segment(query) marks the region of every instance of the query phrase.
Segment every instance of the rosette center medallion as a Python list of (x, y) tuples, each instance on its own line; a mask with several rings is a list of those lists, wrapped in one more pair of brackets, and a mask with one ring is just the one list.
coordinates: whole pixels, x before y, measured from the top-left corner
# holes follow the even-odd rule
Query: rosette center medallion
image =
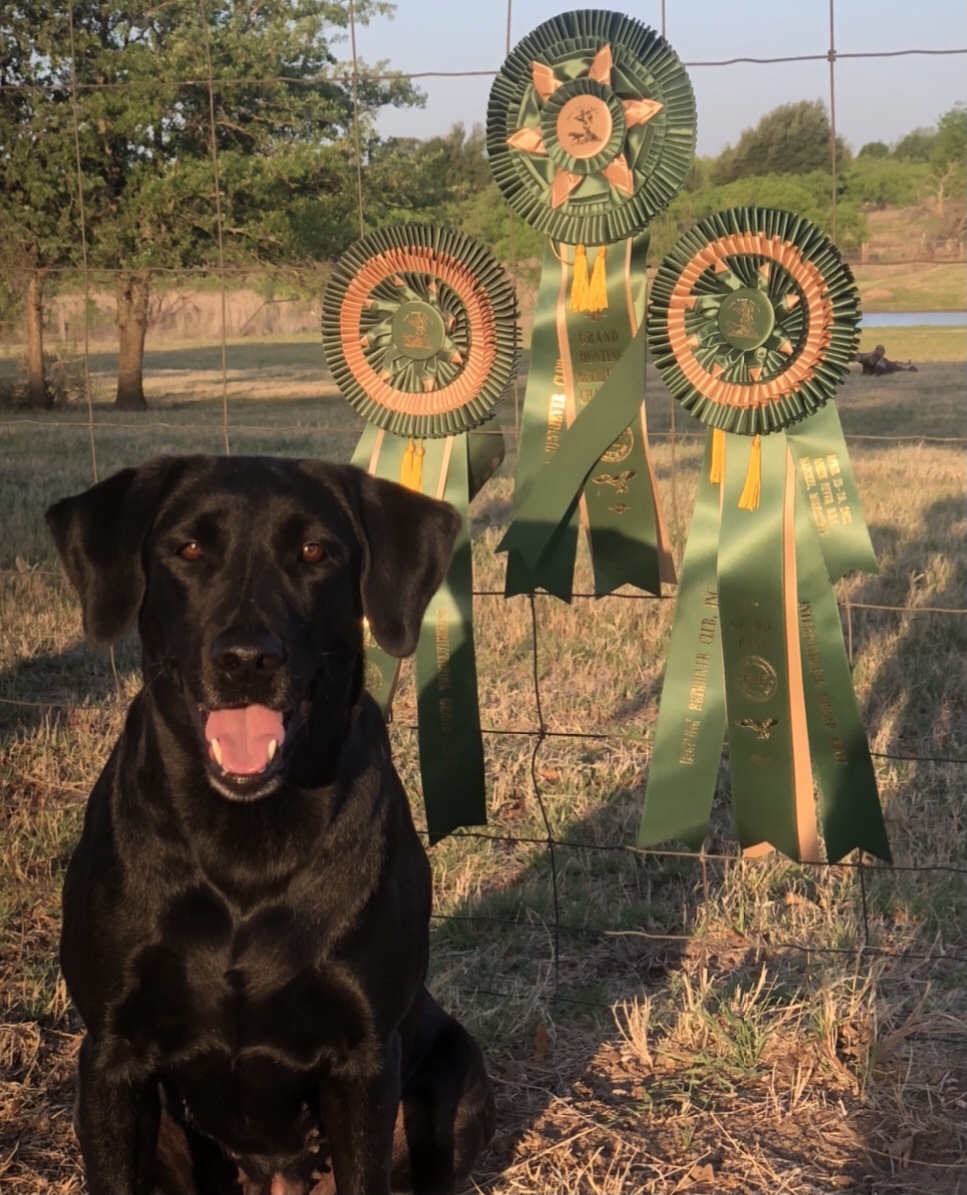
[(745, 351), (758, 349), (767, 342), (775, 326), (775, 309), (766, 294), (743, 286), (724, 299), (719, 309), (717, 322), (719, 331), (724, 339), (735, 348)]
[(558, 142), (576, 159), (583, 160), (592, 158), (606, 148), (615, 125), (607, 102), (598, 95), (575, 95), (565, 102), (557, 115), (555, 128)]
[(401, 355), (417, 361), (427, 360), (441, 351), (447, 338), (446, 328), (440, 313), (427, 303), (411, 301), (402, 304), (392, 318), (392, 340)]

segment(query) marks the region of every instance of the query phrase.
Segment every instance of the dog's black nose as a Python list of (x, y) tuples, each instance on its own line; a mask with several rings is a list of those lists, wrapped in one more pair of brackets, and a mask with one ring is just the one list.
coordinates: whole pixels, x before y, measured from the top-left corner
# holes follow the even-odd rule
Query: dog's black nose
[(249, 632), (230, 629), (222, 632), (211, 642), (210, 655), (213, 665), (233, 681), (253, 680), (264, 680), (285, 662), (285, 651), (281, 642), (273, 635), (264, 631)]

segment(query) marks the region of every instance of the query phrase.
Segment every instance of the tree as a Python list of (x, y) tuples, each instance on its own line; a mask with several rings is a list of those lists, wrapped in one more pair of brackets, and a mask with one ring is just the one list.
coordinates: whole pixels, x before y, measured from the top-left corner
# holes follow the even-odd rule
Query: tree
[[(944, 228), (944, 233), (950, 233), (963, 226), (963, 197), (967, 188), (967, 106), (959, 102), (939, 118), (928, 161), (936, 210), (943, 223), (950, 225)], [(947, 202), (953, 198), (959, 200), (952, 224), (948, 221)]]
[(934, 129), (921, 127), (911, 131), (898, 141), (892, 148), (891, 155), (894, 159), (928, 163), (936, 134)]
[[(711, 183), (721, 185), (752, 176), (802, 174), (817, 170), (829, 170), (831, 129), (825, 106), (821, 100), (781, 105), (763, 116), (755, 128), (744, 130), (735, 147), (727, 146), (712, 168)], [(837, 162), (841, 167), (850, 161), (851, 155), (842, 138), (836, 137)]]
[[(144, 407), (142, 368), (151, 275), (158, 268), (190, 267), (288, 261), (338, 252), (353, 236), (354, 173), (350, 135), (355, 100), (331, 49), (349, 23), (347, 0), (210, 0), (171, 0), (162, 6), (139, 0), (122, 8), (103, 0), (81, 0), (73, 6), (74, 64), (71, 60), (71, 30), (64, 12), (50, 12), (24, 69), (45, 92), (47, 117), (74, 133), (72, 81), (77, 80), (77, 131), (90, 264), (116, 272), (119, 334), (118, 407)], [(362, 67), (354, 96), (365, 130), (379, 105), (416, 103), (418, 95), (406, 80), (381, 80)], [(354, 0), (357, 23), (393, 12), (386, 0)], [(63, 197), (67, 183), (51, 174), (45, 184)]]
[(848, 195), (859, 202), (881, 210), (887, 207), (909, 207), (921, 202), (923, 190), (928, 181), (929, 171), (925, 164), (907, 161), (899, 161), (890, 157), (885, 159), (861, 154), (852, 163), (845, 174), (846, 190)]
[(890, 155), (890, 150), (888, 145), (882, 141), (875, 141), (864, 144), (859, 151), (857, 158), (887, 159)]
[(37, 86), (51, 16), (47, 5), (26, 2), (6, 9), (0, 27), (0, 218), (4, 230), (0, 252), (13, 294), (25, 318), (27, 349), (27, 402), (34, 408), (48, 405), (43, 348), (44, 287), (51, 272), (78, 262), (77, 193), (73, 138), (64, 97)]
[[(652, 230), (655, 255), (660, 256), (670, 250), (678, 236), (699, 220), (727, 208), (747, 206), (764, 206), (796, 212), (831, 234), (831, 177), (826, 171), (814, 171), (803, 175), (766, 175), (740, 179), (725, 185), (711, 186), (692, 192), (682, 192), (670, 205), (668, 222), (657, 220)], [(846, 192), (837, 196), (836, 221), (836, 242), (844, 250), (855, 248), (866, 238), (866, 219), (857, 200)]]

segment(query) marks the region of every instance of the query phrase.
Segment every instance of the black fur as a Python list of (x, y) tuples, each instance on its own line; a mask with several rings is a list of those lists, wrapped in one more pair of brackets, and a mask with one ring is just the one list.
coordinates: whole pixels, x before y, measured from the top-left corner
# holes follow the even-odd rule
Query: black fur
[[(97, 644), (113, 643), (138, 619), (145, 682), (89, 802), (83, 834), (65, 878), (61, 963), (69, 990), (88, 1030), (80, 1056), (77, 1125), (91, 1195), (126, 1192), (337, 1192), (364, 1195), (403, 1189), (429, 1193), (457, 1190), (493, 1129), (493, 1101), (479, 1049), (463, 1028), (437, 1006), (424, 988), (431, 900), (429, 866), (393, 763), (382, 717), (363, 687), (363, 618), (385, 650), (401, 657), (414, 651), (425, 608), (445, 572), (460, 521), (454, 509), (354, 469), (305, 460), (196, 457), (158, 458), (51, 506), (46, 517), (69, 576), (80, 596), (86, 633)], [(284, 740), (254, 775), (223, 772), (204, 734), (206, 717), (243, 706), (284, 719)]]

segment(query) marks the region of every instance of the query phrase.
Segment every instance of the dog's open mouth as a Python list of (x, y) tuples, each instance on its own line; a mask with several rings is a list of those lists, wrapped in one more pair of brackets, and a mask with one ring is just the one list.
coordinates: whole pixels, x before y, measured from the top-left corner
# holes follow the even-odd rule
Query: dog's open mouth
[(212, 774), (240, 795), (252, 795), (280, 770), (288, 720), (285, 712), (257, 704), (199, 711), (205, 741), (207, 745), (209, 767)]

